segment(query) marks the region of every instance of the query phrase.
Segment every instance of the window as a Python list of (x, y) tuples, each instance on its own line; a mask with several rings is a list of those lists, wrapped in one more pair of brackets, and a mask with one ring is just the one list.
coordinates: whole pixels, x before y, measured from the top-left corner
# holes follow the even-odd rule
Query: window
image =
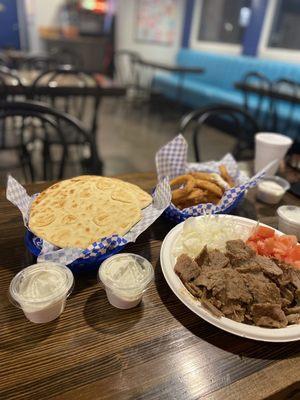
[(300, 43), (299, 39), (300, 35), (300, 4), (299, 0), (281, 0), (277, 2), (275, 10), (274, 15), (267, 47), (276, 48), (290, 49), (295, 50), (300, 50)]
[(264, 21), (264, 23), (259, 45), (259, 56), (261, 57), (273, 59), (278, 59), (290, 62), (295, 62), (299, 63), (300, 59), (300, 43), (299, 39), (300, 33), (300, 0), (269, 0)]
[(239, 54), (241, 50), (241, 45), (243, 41), (244, 31), (248, 25), (251, 15), (251, 0), (195, 0), (195, 4), (192, 29), (190, 40), (190, 47), (195, 49), (222, 52), (234, 54)]
[(249, 0), (203, 0), (198, 33), (198, 40), (203, 41), (216, 42), (230, 44), (242, 44), (244, 30), (249, 21), (251, 13), (250, 5), (251, 1)]

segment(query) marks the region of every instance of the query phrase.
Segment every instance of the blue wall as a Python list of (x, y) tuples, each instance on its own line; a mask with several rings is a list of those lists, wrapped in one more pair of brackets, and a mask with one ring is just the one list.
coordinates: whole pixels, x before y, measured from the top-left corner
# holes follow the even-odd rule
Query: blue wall
[(1, 0), (0, 21), (0, 49), (9, 48), (20, 49), (19, 26), (17, 10), (17, 5), (16, 0)]
[[(242, 54), (250, 56), (255, 56), (257, 55), (259, 40), (262, 30), (264, 19), (266, 15), (266, 11), (269, 0), (252, 0), (251, 9), (252, 7), (252, 12), (249, 24), (245, 31), (244, 38), (242, 45)], [(195, 2), (198, 0), (186, 0), (186, 7), (184, 17), (183, 29), (182, 34), (182, 39), (181, 43), (183, 48), (188, 48), (191, 34), (192, 23), (193, 15), (195, 8)]]

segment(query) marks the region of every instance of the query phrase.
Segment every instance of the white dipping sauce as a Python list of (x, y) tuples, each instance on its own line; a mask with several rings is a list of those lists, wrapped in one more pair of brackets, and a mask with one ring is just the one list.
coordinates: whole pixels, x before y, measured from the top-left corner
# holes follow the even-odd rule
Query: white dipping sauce
[(72, 272), (66, 267), (61, 265), (49, 262), (44, 262), (33, 265), (22, 270), (15, 276), (10, 285), (10, 295), (15, 305), (21, 308), (26, 316), (31, 322), (38, 323), (43, 323), (51, 321), (58, 317), (64, 310), (66, 299), (71, 292), (74, 284), (74, 280)]
[(277, 209), (278, 219), (278, 226), (279, 230), (287, 234), (296, 235), (299, 241), (300, 239), (300, 207), (294, 206), (282, 206)]
[(291, 221), (291, 222), (300, 224), (300, 208), (298, 207), (286, 207), (282, 212), (285, 218)]
[(273, 177), (269, 179), (265, 178), (258, 183), (258, 188), (257, 195), (258, 199), (268, 204), (277, 204), (281, 199), (285, 193), (289, 188), (289, 183), (283, 179), (279, 177)]
[(143, 294), (153, 277), (153, 269), (151, 264), (147, 260), (140, 256), (133, 254), (122, 253), (111, 257), (102, 263), (99, 269), (99, 278), (104, 285), (109, 302), (114, 306), (118, 308), (125, 309), (131, 308), (139, 304), (142, 298)]
[(275, 182), (271, 181), (263, 181), (258, 184), (258, 185), (260, 189), (270, 194), (272, 194), (276, 196), (281, 195), (284, 191), (284, 190), (280, 185)]

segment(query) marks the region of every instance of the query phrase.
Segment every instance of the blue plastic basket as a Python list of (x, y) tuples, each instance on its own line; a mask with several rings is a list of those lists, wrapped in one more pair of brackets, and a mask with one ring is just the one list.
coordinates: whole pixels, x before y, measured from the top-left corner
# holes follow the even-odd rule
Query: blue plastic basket
[[(73, 273), (85, 272), (97, 269), (102, 262), (109, 257), (123, 250), (125, 246), (119, 246), (105, 254), (99, 254), (92, 257), (78, 259), (67, 265), (71, 269)], [(25, 244), (28, 249), (34, 256), (38, 257), (41, 251), (42, 245), (42, 240), (34, 235), (33, 233), (26, 229), (25, 238)]]
[[(164, 211), (163, 215), (165, 218), (177, 224), (182, 222), (189, 218), (190, 216), (189, 214), (184, 212), (184, 210), (183, 209), (180, 213), (175, 210), (169, 207)], [(223, 211), (221, 212), (215, 213), (218, 214), (230, 214), (238, 205), (243, 199), (244, 197), (244, 193), (241, 193), (232, 204)]]

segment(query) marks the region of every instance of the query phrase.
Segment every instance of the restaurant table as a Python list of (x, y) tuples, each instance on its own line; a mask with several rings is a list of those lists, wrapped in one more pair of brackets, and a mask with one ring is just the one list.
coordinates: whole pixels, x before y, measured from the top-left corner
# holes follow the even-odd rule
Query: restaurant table
[(118, 97), (126, 95), (126, 88), (118, 83), (95, 71), (86, 71), (89, 73), (93, 73), (100, 86), (91, 85), (83, 87), (77, 84), (57, 85), (58, 86), (53, 85), (49, 86), (40, 84), (33, 89), (31, 85), (37, 76), (42, 71), (17, 71), (23, 85), (20, 85), (12, 79), (7, 82), (5, 86), (0, 86), (0, 98), (2, 94), (9, 95), (23, 95), (30, 98), (34, 95), (37, 96), (51, 96), (55, 97), (64, 96), (79, 96), (83, 97), (88, 96), (111, 97)]
[[(41, 72), (34, 70), (28, 71), (24, 70), (22, 71), (17, 71), (21, 84), (15, 79), (11, 78), (6, 80), (5, 85), (0, 85), (0, 100), (9, 96), (23, 96), (27, 99), (39, 99), (44, 96), (51, 101), (51, 106), (55, 105), (54, 99), (59, 98), (64, 98), (65, 104), (61, 106), (60, 111), (64, 112), (68, 109), (68, 113), (72, 114), (70, 103), (73, 97), (84, 98), (93, 98), (94, 100), (89, 107), (90, 126), (87, 127), (93, 136), (99, 135), (99, 116), (101, 109), (101, 103), (103, 98), (108, 97), (121, 97), (126, 95), (126, 88), (105, 76), (94, 71), (86, 71), (93, 74), (99, 86), (96, 85), (92, 79), (86, 86), (82, 86), (82, 81), (80, 82), (70, 76), (60, 76), (48, 84), (43, 84), (43, 81), (34, 87), (31, 86), (34, 81)], [(73, 116), (80, 118), (84, 117), (75, 106)], [(81, 107), (86, 110), (85, 104), (81, 101)], [(49, 81), (51, 75), (47, 76)]]
[[(125, 251), (142, 255), (150, 260), (155, 270), (155, 281), (144, 295), (142, 304), (130, 310), (119, 310), (111, 306), (97, 281), (96, 271), (75, 276), (76, 285), (60, 318), (47, 324), (33, 324), (26, 320), (22, 312), (9, 303), (7, 295), (9, 284), (14, 275), (33, 261), (25, 248), (23, 222), (19, 211), (5, 199), (5, 189), (0, 191), (0, 242), (1, 246), (0, 297), (0, 399), (40, 400), (51, 399), (81, 400), (98, 399), (207, 399), (219, 400), (300, 399), (300, 353), (299, 342), (283, 343), (264, 343), (236, 336), (225, 332), (211, 325), (193, 313), (177, 299), (167, 284), (162, 273), (159, 259), (161, 243), (173, 224), (161, 217), (137, 239), (136, 243), (127, 245)], [(256, 219), (276, 227), (275, 206), (266, 205), (255, 201), (254, 192), (250, 192), (235, 212), (240, 215)], [(123, 179), (139, 185), (150, 192), (157, 180), (154, 173), (119, 175)], [(30, 195), (48, 187), (50, 182), (26, 185)], [(299, 199), (290, 194), (286, 194), (281, 204), (300, 204)]]
[[(176, 90), (176, 96), (177, 102), (180, 102), (180, 98), (182, 93), (183, 86), (185, 75), (188, 73), (197, 74), (201, 74), (205, 72), (205, 69), (200, 67), (191, 67), (187, 66), (171, 65), (167, 64), (158, 62), (149, 61), (142, 59), (138, 59), (134, 62), (139, 65), (153, 70), (153, 77), (156, 70), (161, 70), (172, 73), (178, 73), (178, 78)], [(152, 87), (152, 82), (150, 86)]]
[(254, 93), (263, 96), (268, 96), (271, 98), (286, 101), (291, 103), (295, 103), (300, 104), (300, 84), (298, 92), (283, 90), (276, 90), (271, 88), (267, 88), (260, 85), (258, 85), (254, 83), (249, 83), (241, 81), (242, 82), (236, 82), (234, 86), (235, 86), (235, 88), (244, 92)]

